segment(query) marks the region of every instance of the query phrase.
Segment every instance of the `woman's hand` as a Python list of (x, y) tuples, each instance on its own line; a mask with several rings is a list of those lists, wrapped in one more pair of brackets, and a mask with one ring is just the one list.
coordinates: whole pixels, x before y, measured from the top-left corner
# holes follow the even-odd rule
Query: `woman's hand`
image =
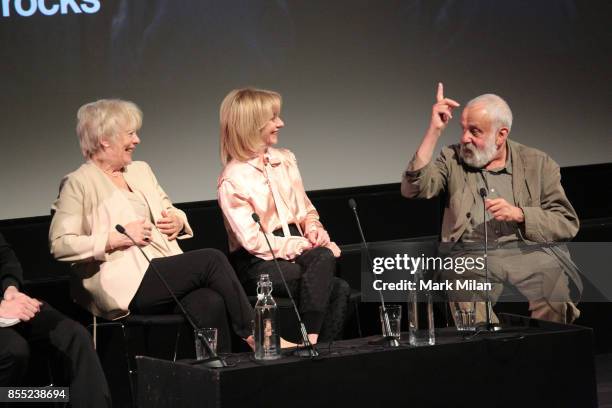
[(289, 238), (295, 242), (294, 252), (294, 256), (298, 256), (300, 255), (305, 251), (307, 251), (313, 248), (313, 246), (310, 241), (306, 238), (302, 237), (293, 236)]
[(309, 232), (306, 236), (309, 241), (313, 247), (325, 246), (331, 242), (328, 232), (322, 228), (318, 228)]
[(156, 224), (157, 228), (163, 233), (168, 236), (168, 240), (174, 240), (179, 234), (183, 229), (184, 225), (183, 221), (180, 217), (173, 213), (169, 213), (163, 209), (162, 214), (162, 218), (157, 221)]
[[(129, 223), (124, 226), (125, 230), (138, 246), (145, 246), (149, 245), (152, 233), (152, 224), (144, 219), (140, 219)], [(133, 246), (134, 244), (127, 236), (116, 231), (111, 231), (107, 244), (107, 251), (110, 251), (120, 249), (124, 249)]]
[[(153, 225), (148, 221), (144, 219), (134, 221), (125, 225), (125, 229), (127, 233), (131, 236), (138, 246), (144, 246), (149, 245), (151, 239), (152, 233), (152, 229)], [(130, 246), (134, 244), (128, 239), (130, 238), (124, 237), (130, 242)]]

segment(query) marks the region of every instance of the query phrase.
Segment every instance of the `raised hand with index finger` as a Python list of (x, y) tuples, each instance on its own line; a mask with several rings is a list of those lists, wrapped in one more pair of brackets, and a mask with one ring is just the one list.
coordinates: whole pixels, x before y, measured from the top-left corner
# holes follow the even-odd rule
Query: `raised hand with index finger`
[(438, 83), (436, 98), (437, 100), (432, 109), (432, 114), (430, 127), (440, 131), (444, 130), (449, 121), (452, 117), (452, 110), (460, 105), (459, 103), (449, 98), (444, 97), (443, 87), (443, 83)]
[(442, 83), (438, 83), (436, 98), (437, 100), (432, 109), (431, 122), (415, 155), (414, 159), (409, 165), (409, 170), (414, 171), (421, 169), (431, 161), (438, 140), (441, 134), (448, 122), (452, 117), (452, 110), (461, 104), (451, 99), (444, 97), (443, 88)]

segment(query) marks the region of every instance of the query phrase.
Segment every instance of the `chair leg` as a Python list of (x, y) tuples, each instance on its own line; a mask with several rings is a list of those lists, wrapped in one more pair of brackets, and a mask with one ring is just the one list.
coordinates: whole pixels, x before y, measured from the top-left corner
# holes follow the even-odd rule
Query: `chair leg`
[(180, 337), (180, 333), (181, 325), (177, 326), (175, 343), (173, 357), (173, 362), (176, 362), (177, 356), (178, 346)]
[(135, 371), (132, 367), (131, 355), (129, 349), (129, 338), (128, 331), (124, 323), (120, 322), (110, 322), (98, 323), (94, 317), (94, 323), (87, 327), (92, 330), (94, 339), (94, 346), (97, 351), (97, 334), (98, 328), (107, 327), (119, 327), (121, 330), (123, 340), (124, 352), (124, 358), (126, 362), (127, 371), (130, 397), (129, 396), (132, 407), (136, 408), (135, 388), (133, 378)]
[(132, 407), (136, 408), (137, 406), (135, 390), (134, 381), (133, 377), (136, 371), (132, 367), (132, 361), (131, 355), (129, 351), (129, 334), (124, 324), (121, 324), (122, 333), (124, 342), (125, 356), (128, 372), (128, 377), (130, 394), (130, 398)]
[(54, 379), (51, 367), (51, 363), (48, 359), (47, 362), (47, 368), (49, 383), (47, 386), (49, 387), (53, 387), (54, 385)]

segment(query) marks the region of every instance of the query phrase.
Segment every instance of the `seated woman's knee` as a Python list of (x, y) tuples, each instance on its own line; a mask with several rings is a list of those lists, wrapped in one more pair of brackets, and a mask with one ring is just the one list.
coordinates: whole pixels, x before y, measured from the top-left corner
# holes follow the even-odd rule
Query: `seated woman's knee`
[(197, 251), (201, 257), (203, 257), (206, 261), (211, 262), (216, 264), (223, 263), (229, 263), (225, 254), (221, 251), (217, 249), (213, 248), (205, 248)]
[(314, 256), (315, 254), (319, 261), (330, 262), (336, 263), (335, 262), (335, 258), (332, 251), (328, 248), (324, 247), (317, 247), (310, 250)]

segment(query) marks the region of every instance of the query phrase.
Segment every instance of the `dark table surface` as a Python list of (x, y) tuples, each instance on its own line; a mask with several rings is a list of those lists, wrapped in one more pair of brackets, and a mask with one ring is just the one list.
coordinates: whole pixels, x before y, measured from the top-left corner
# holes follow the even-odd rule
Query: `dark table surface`
[[(414, 349), (421, 351), (425, 348), (432, 348), (432, 351), (446, 346), (472, 342), (493, 341), (507, 342), (520, 340), (527, 336), (545, 335), (551, 332), (581, 331), (590, 329), (573, 325), (566, 325), (530, 319), (526, 317), (507, 314), (500, 314), (503, 330), (495, 333), (490, 333), (485, 331), (471, 332), (458, 332), (455, 327), (436, 328), (435, 346), (410, 346), (408, 340), (408, 332), (401, 333), (400, 347), (390, 347), (379, 343), (381, 336), (374, 336), (324, 343), (320, 343), (316, 346), (319, 356), (312, 358), (298, 357), (294, 355), (294, 349), (283, 349), (282, 358), (267, 361), (255, 360), (252, 353), (234, 353), (220, 354), (229, 366), (220, 371), (229, 371), (251, 367), (276, 365), (281, 364), (297, 364), (305, 360), (313, 360), (313, 361), (372, 353)], [(183, 360), (178, 362), (195, 366), (199, 367), (195, 360)]]

